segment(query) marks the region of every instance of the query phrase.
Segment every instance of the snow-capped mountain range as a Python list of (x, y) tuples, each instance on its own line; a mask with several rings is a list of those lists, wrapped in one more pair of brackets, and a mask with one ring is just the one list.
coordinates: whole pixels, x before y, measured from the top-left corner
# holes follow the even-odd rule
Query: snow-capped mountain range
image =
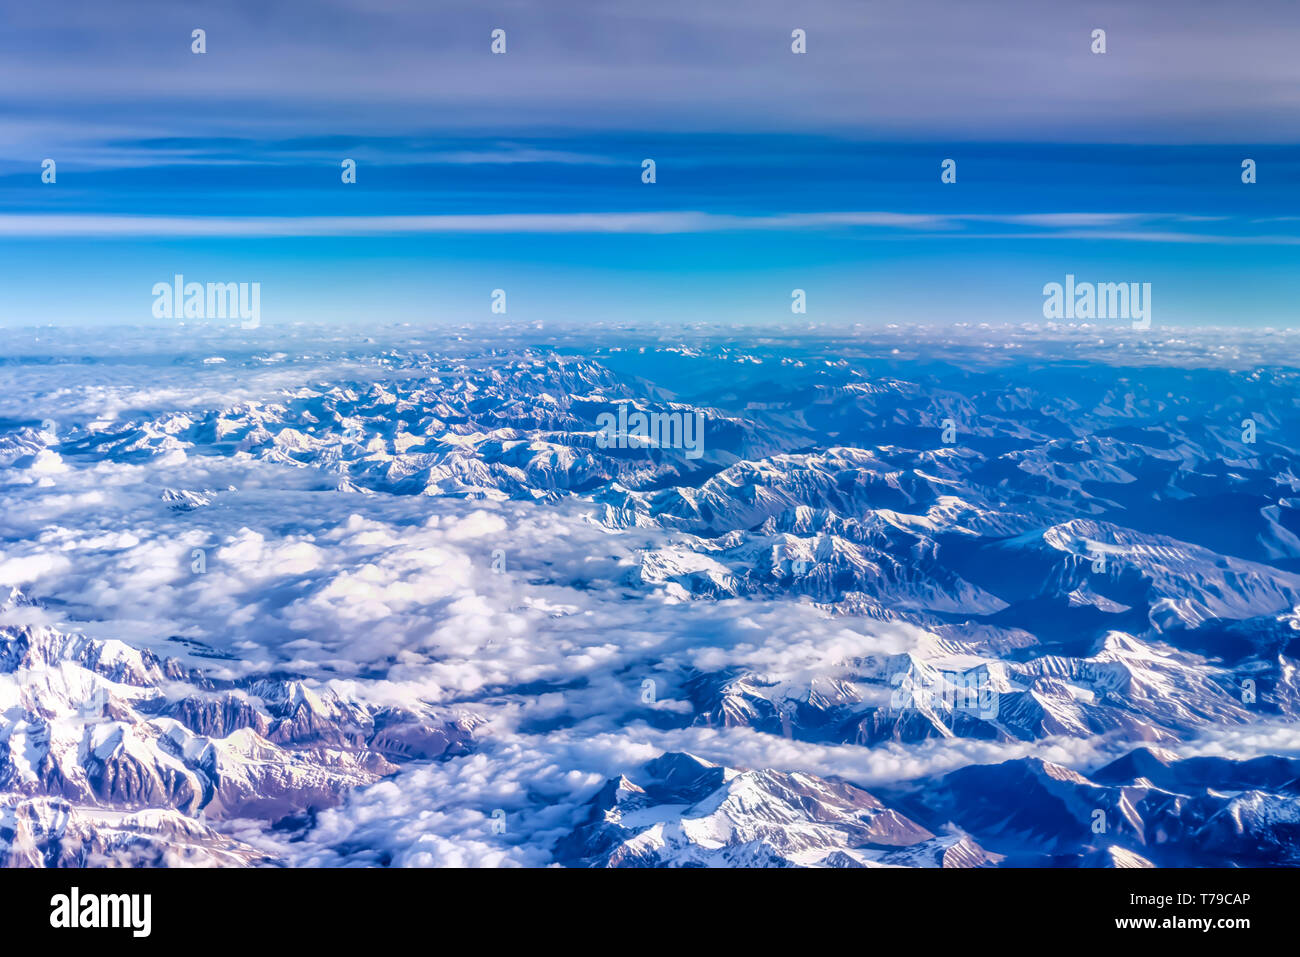
[[(48, 337), (0, 364), (0, 860), (9, 865), (429, 863), (595, 866), (1140, 866), (1298, 863), (1294, 719), (1300, 708), (1300, 476), (1295, 350), (1287, 335), (1240, 334), (1240, 342), (1064, 328), (830, 333), (501, 329), (491, 338), (396, 329), (365, 337), (319, 330), (177, 333), (144, 347), (138, 333), (92, 357)], [(626, 416), (704, 415), (702, 454), (689, 458), (674, 441), (605, 442), (600, 421), (621, 408)]]

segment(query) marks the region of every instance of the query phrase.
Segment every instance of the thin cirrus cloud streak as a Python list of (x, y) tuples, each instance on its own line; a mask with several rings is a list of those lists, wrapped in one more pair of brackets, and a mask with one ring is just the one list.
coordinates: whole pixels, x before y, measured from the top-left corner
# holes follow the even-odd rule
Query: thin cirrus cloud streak
[[(995, 216), (920, 214), (879, 211), (841, 211), (744, 216), (693, 211), (661, 211), (653, 212), (595, 212), (263, 217), (188, 217), (100, 214), (0, 214), (0, 237), (274, 237), (348, 236), (456, 233), (604, 234), (680, 234), (766, 230), (808, 230), (846, 228), (897, 230), (982, 239), (1003, 238), (1113, 239), (1130, 241), (1215, 243), (1296, 244), (1300, 238), (1281, 235), (1240, 236), (1140, 228), (1150, 215), (1127, 213), (1062, 213)], [(1030, 233), (962, 232), (964, 226), (975, 223), (1038, 227), (1042, 231)], [(1171, 217), (1185, 223), (1186, 217)]]
[(1052, 234), (1032, 233), (1007, 234), (1003, 233), (965, 234), (965, 238), (976, 239), (1018, 239), (1105, 240), (1124, 242), (1166, 243), (1172, 244), (1286, 246), (1300, 244), (1300, 237), (1275, 235), (1239, 236), (1162, 231), (1112, 230), (1068, 230)]
[[(474, 4), (321, 0), (303, 17), (284, 15), (262, 4), (214, 4), (198, 24), (178, 6), (153, 0), (122, 0), (112, 4), (64, 0), (53, 18), (39, 5), (10, 4), (0, 43), (0, 115), (58, 122), (9, 156), (82, 139), (88, 125), (209, 135), (213, 132), (380, 133), (408, 130), (415, 115), (439, 129), (611, 129), (637, 116), (641, 129), (875, 131), (887, 137), (1133, 143), (1292, 142), (1300, 19), (1291, 0), (1258, 0), (1245, 16), (1225, 17), (1211, 0), (1158, 0), (1138, 4), (1099, 0), (1087, 6), (1015, 0), (963, 5), (934, 0), (872, 4), (817, 0), (795, 5), (768, 0), (703, 5), (689, 0)], [(490, 53), (489, 30), (509, 29), (509, 55)], [(1106, 28), (1111, 45), (1105, 57), (1091, 53), (1091, 30)], [(794, 26), (807, 31), (808, 55), (793, 56), (789, 42)], [(190, 29), (207, 29), (208, 53), (190, 53)]]

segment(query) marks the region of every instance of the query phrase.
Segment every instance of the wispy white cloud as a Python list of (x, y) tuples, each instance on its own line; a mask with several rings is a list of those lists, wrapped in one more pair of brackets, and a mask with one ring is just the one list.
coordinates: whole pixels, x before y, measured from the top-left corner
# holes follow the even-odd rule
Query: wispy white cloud
[[(102, 214), (0, 214), (0, 237), (250, 237), (367, 236), (462, 233), (489, 234), (678, 234), (757, 231), (788, 231), (850, 229), (933, 234), (977, 239), (1014, 238), (1100, 239), (1177, 243), (1293, 245), (1300, 237), (1281, 235), (1238, 235), (1168, 230), (1170, 221), (1187, 222), (1185, 217), (1133, 213), (937, 214), (882, 211), (817, 211), (744, 216), (691, 210), (641, 212), (576, 212), (257, 217), (173, 216)], [(992, 224), (1038, 228), (1033, 233), (966, 231), (969, 225)]]
[(800, 229), (854, 226), (930, 229), (951, 228), (953, 221), (942, 216), (860, 212), (816, 213), (750, 217), (691, 211), (605, 212), (260, 217), (189, 217), (82, 214), (54, 215), (0, 214), (0, 236), (107, 237), (119, 236), (240, 237), (340, 236), (440, 233), (692, 233), (743, 230)]
[[(341, 115), (372, 132), (411, 129), (413, 117), (447, 128), (611, 127), (631, 120), (658, 129), (850, 129), (961, 138), (1021, 138), (1075, 142), (1187, 142), (1188, 134), (1257, 143), (1293, 140), (1297, 26), (1294, 4), (1261, 0), (1247, 17), (1223, 18), (1207, 0), (1171, 4), (1094, 3), (1083, 20), (1070, 6), (1011, 0), (972, 5), (930, 0), (870, 6), (823, 0), (799, 4), (797, 16), (776, 0), (707, 6), (690, 0), (578, 2), (546, 5), (508, 4), (491, 17), (476, 4), (462, 5), (319, 3), (292, 14), (300, 29), (276, 29), (260, 8), (235, 4), (203, 11), (210, 52), (203, 58), (189, 54), (189, 22), (155, 0), (123, 0), (107, 12), (101, 4), (71, 0), (57, 19), (16, 6), (6, 19), (7, 52), (0, 65), (0, 98), (18, 115), (54, 103), (64, 107), (68, 134), (105, 117), (179, 131), (273, 129), (336, 134)], [(1112, 46), (1105, 57), (1090, 53), (1090, 30), (1100, 23), (1108, 30)], [(509, 28), (509, 56), (489, 54), (488, 30)], [(790, 31), (795, 25), (808, 31), (808, 55), (790, 54)]]

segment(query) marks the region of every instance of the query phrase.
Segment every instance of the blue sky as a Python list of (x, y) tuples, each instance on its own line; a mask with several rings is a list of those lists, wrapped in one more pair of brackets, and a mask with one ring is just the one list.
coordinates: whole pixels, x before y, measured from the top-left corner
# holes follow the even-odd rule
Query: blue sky
[[(1295, 325), (1299, 231), (1300, 10), (1269, 2), (1234, 20), (1213, 4), (1087, 5), (813, 2), (792, 13), (779, 4), (496, 3), (234, 4), (217, 11), (130, 0), (107, 11), (87, 2), (14, 12), (0, 43), (0, 323), (151, 322), (151, 286), (180, 272), (192, 281), (261, 281), (263, 322), (487, 320), (490, 290), (506, 288), (511, 319), (790, 321), (790, 289), (807, 289), (810, 322), (1041, 321), (1042, 286), (1072, 272), (1082, 280), (1151, 282), (1156, 323)], [(789, 52), (792, 27), (808, 31), (808, 54)], [(507, 55), (491, 55), (489, 32), (507, 29)], [(358, 160), (358, 183), (340, 183), (341, 159)], [(1088, 51), (1093, 28), (1107, 29), (1107, 54)], [(939, 182), (942, 159), (957, 159), (957, 184)], [(207, 54), (189, 52), (193, 27), (207, 30)], [(40, 183), (40, 161), (57, 160), (58, 182)], [(1240, 162), (1257, 160), (1258, 183), (1242, 185)], [(657, 183), (641, 183), (641, 160), (656, 159)]]

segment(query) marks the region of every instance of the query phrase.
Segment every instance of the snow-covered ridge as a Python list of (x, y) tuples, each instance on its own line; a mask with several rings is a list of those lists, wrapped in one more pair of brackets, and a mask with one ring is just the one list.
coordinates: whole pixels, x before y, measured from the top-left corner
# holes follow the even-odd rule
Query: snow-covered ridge
[[(249, 862), (263, 856), (211, 830), (210, 825), (229, 818), (254, 817), (273, 820), (338, 804), (348, 789), (380, 780), (404, 761), (464, 753), (471, 747), (476, 719), (469, 715), (443, 716), (368, 707), (296, 680), (268, 677), (223, 687), (180, 665), (116, 641), (100, 641), (43, 627), (0, 627), (0, 792), (8, 801), (0, 812), (0, 843), (9, 844), (10, 862), (90, 864), (122, 854), (182, 860), (192, 852), (205, 863)], [(9, 600), (16, 606), (25, 599), (14, 593)]]

